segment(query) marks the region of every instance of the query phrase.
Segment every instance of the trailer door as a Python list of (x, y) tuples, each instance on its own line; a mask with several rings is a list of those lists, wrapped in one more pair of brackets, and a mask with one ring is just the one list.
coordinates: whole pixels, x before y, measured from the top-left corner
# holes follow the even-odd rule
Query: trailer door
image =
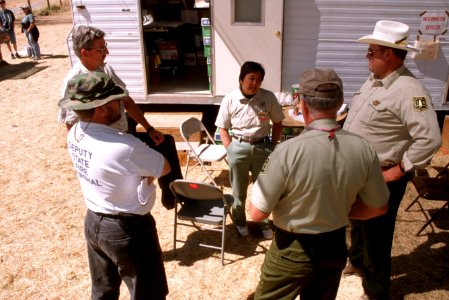
[(281, 86), (282, 45), (283, 13), (284, 0), (215, 0), (211, 2), (213, 34), (213, 58), (215, 65), (215, 71), (212, 80), (215, 87), (215, 95), (224, 95), (237, 87), (240, 67), (244, 62), (250, 60), (258, 62), (264, 66), (266, 73), (262, 87), (273, 91), (279, 91)]

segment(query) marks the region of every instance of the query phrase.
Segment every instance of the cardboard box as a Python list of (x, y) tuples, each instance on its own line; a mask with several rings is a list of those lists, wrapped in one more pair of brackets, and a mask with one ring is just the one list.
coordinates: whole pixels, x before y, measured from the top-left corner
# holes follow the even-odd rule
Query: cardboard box
[(197, 65), (207, 65), (207, 57), (204, 56), (204, 52), (202, 51), (197, 51)]
[(195, 47), (197, 48), (201, 48), (203, 45), (203, 37), (200, 35), (195, 35)]
[(184, 56), (184, 65), (189, 66), (195, 66), (196, 64), (196, 53), (185, 53)]
[(159, 39), (161, 40), (156, 40), (156, 43), (158, 47), (159, 51), (160, 58), (163, 60), (175, 60), (179, 59), (180, 56), (178, 44), (176, 40), (165, 40)]

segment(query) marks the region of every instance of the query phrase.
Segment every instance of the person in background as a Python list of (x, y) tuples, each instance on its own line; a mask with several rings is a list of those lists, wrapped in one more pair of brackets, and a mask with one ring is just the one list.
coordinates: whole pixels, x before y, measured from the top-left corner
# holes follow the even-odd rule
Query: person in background
[[(150, 125), (137, 105), (131, 97), (127, 96), (121, 102), (121, 118), (115, 122), (111, 126), (118, 129), (122, 132), (128, 132), (128, 122), (126, 113), (135, 121), (143, 126), (146, 132), (129, 132), (140, 139), (150, 147), (161, 153), (169, 162), (172, 170), (166, 175), (159, 178), (159, 185), (162, 190), (162, 204), (168, 209), (172, 209), (175, 204), (174, 196), (169, 188), (170, 182), (177, 179), (182, 179), (182, 175), (175, 142), (173, 136), (163, 134)], [(91, 71), (99, 71), (104, 72), (112, 77), (116, 85), (126, 89), (126, 85), (116, 74), (111, 66), (104, 61), (109, 53), (106, 42), (104, 38), (105, 34), (102, 30), (91, 26), (79, 26), (72, 31), (73, 52), (80, 58), (73, 66), (65, 78), (62, 85), (61, 92), (62, 96), (65, 95), (68, 82), (73, 76)], [(58, 114), (57, 121), (65, 124), (68, 130), (78, 122), (79, 118), (72, 110), (60, 107)]]
[[(222, 101), (215, 124), (219, 129), (221, 139), (227, 151), (230, 174), (230, 179), (234, 201), (232, 207), (232, 218), (241, 236), (249, 236), (246, 218), (246, 203), (249, 175), (251, 171), (252, 182), (255, 181), (263, 164), (280, 139), (282, 127), (281, 123), (284, 117), (281, 106), (272, 92), (261, 88), (265, 73), (264, 68), (258, 62), (247, 61), (242, 65), (239, 77), (239, 88), (226, 95)], [(264, 237), (268, 239), (272, 238), (272, 232), (268, 225), (268, 218), (258, 224)], [(273, 124), (270, 141), (270, 119)]]
[(413, 170), (425, 168), (441, 145), (441, 133), (430, 95), (423, 85), (404, 65), (408, 50), (417, 50), (407, 44), (409, 26), (395, 21), (383, 20), (377, 22), (372, 35), (362, 37), (357, 41), (368, 44), (367, 58), (369, 69), (372, 73), (359, 90), (354, 95), (343, 128), (367, 139), (377, 152), (385, 181), (390, 191), (387, 214), (365, 221), (355, 220), (351, 222), (351, 244), (348, 264), (344, 271), (344, 275), (355, 274), (363, 274), (363, 286), (366, 298), (375, 299), (388, 299), (389, 295), (391, 270), (391, 252), (397, 212)]
[(273, 213), (274, 239), (265, 257), (254, 299), (295, 299), (299, 294), (301, 300), (314, 299), (335, 299), (338, 289), (342, 271), (346, 263), (347, 251), (345, 235), (349, 217), (363, 219), (371, 218), (385, 213), (389, 193), (382, 176), (378, 159), (374, 149), (365, 139), (341, 129), (336, 120), (337, 112), (343, 102), (343, 83), (333, 69), (310, 69), (301, 74), (299, 80), (300, 104), (306, 126), (301, 134), (280, 144), (269, 157), (259, 175), (252, 192), (250, 207), (250, 216), (255, 221), (263, 220)]
[(5, 42), (8, 42), (10, 38), (8, 34), (4, 32), (0, 31), (0, 66), (5, 65), (9, 65), (3, 58), (1, 50), (1, 44)]
[(35, 23), (35, 19), (29, 6), (23, 6), (22, 9), (25, 15), (22, 21), (22, 30), (26, 35), (29, 45), (31, 49), (31, 55), (33, 60), (36, 61), (40, 59), (41, 57), (40, 47), (38, 43), (39, 35), (39, 31)]
[[(10, 37), (10, 42), (6, 43), (12, 59), (19, 58), (21, 58), (17, 51), (16, 36), (15, 37), (14, 25), (15, 17), (14, 13), (10, 10), (6, 8), (6, 4), (5, 0), (0, 0), (0, 31), (6, 32)], [(11, 43), (12, 44), (14, 51), (15, 49), (15, 55), (12, 50)]]
[(78, 75), (69, 80), (65, 97), (59, 101), (59, 106), (74, 110), (81, 120), (69, 131), (67, 138), (68, 149), (78, 176), (87, 209), (84, 226), (92, 284), (92, 299), (119, 299), (121, 280), (127, 285), (132, 299), (163, 299), (169, 293), (155, 221), (150, 213), (156, 198), (154, 179), (166, 174), (171, 170), (167, 160), (159, 153), (151, 149), (138, 139), (131, 135), (122, 133), (111, 125), (121, 117), (121, 103), (128, 95), (126, 90), (116, 85), (110, 76), (102, 72), (91, 72)]

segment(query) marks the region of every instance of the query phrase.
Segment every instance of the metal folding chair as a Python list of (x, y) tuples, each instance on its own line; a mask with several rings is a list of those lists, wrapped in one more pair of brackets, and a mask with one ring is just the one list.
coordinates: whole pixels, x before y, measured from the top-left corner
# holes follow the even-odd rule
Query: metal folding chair
[[(442, 170), (440, 170), (436, 177), (420, 176), (416, 176), (412, 178), (412, 182), (418, 193), (418, 195), (409, 205), (404, 211), (408, 211), (416, 202), (420, 208), (426, 218), (427, 222), (423, 225), (417, 233), (417, 237), (429, 224), (434, 231), (434, 227), (430, 224), (448, 207), (449, 201), (449, 179), (442, 176), (447, 170), (449, 166), (449, 162)], [(437, 210), (437, 212), (431, 217), (427, 215), (419, 199), (423, 199), (431, 201), (441, 201), (445, 202), (443, 206)]]
[[(180, 225), (197, 228), (200, 232), (206, 230), (221, 233), (221, 246), (202, 243), (196, 244), (199, 246), (219, 250), (221, 251), (221, 262), (224, 266), (224, 257), (226, 225), (226, 219), (233, 201), (233, 195), (225, 194), (217, 187), (211, 184), (196, 181), (180, 180), (175, 180), (169, 185), (174, 195), (176, 200), (174, 220), (174, 252), (176, 256), (176, 243), (179, 242), (186, 244), (187, 240), (182, 240), (177, 237), (177, 227)], [(181, 221), (188, 221), (191, 223), (186, 223)], [(205, 226), (200, 226), (196, 224), (202, 224)]]
[[(224, 159), (226, 162), (225, 158), (227, 154), (225, 147), (222, 145), (217, 145), (212, 137), (200, 120), (192, 117), (181, 124), (180, 127), (181, 136), (188, 146), (189, 150), (188, 151), (185, 169), (185, 174), (184, 178), (187, 178), (189, 172), (196, 167), (200, 167), (201, 171), (205, 173), (207, 178), (215, 185), (218, 186), (212, 176), (213, 172), (212, 168), (208, 167), (214, 162), (218, 162)], [(200, 137), (201, 134), (205, 139), (205, 143), (196, 143), (192, 141), (192, 136)], [(191, 159), (195, 161), (194, 165), (190, 166)]]

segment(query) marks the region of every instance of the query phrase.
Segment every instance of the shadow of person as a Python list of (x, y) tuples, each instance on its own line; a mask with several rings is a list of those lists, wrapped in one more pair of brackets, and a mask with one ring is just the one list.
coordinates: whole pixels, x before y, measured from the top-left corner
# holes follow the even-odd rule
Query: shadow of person
[[(185, 238), (185, 234), (178, 231), (177, 240), (185, 240), (185, 243), (177, 242), (176, 257), (174, 250), (164, 251), (163, 255), (165, 261), (177, 260), (181, 266), (191, 266), (196, 262), (212, 256), (217, 257), (218, 261), (220, 258), (220, 250), (213, 249), (199, 246), (199, 244), (206, 244), (221, 247), (221, 233), (207, 230), (195, 230)], [(250, 231), (250, 235), (246, 237), (241, 237), (237, 232), (235, 225), (231, 224), (226, 225), (224, 260), (225, 265), (233, 263), (255, 255), (263, 254), (267, 252), (267, 248), (259, 242), (264, 241), (262, 235), (254, 223), (249, 222), (248, 225)], [(181, 243), (182, 247), (178, 248)]]
[(449, 290), (449, 232), (441, 232), (437, 233), (430, 233), (426, 242), (422, 243), (414, 250), (411, 253), (398, 256), (392, 258), (392, 270), (391, 291), (390, 293), (391, 299), (402, 299), (409, 294), (419, 294), (435, 290)]
[(230, 188), (229, 171), (230, 170), (221, 170), (219, 174), (215, 177), (214, 178), (215, 181), (218, 186), (227, 187), (225, 188)]
[(63, 59), (68, 57), (68, 55), (61, 55), (45, 54), (41, 54), (41, 58), (50, 59)]
[[(0, 81), (13, 78), (22, 74), (26, 75), (24, 74), (32, 73), (33, 68), (35, 68), (36, 64), (35, 62), (29, 61), (25, 61), (18, 64), (12, 64), (4, 65), (0, 67)], [(28, 77), (29, 75), (25, 77), (24, 76), (20, 76), (24, 78), (19, 78), (22, 79)]]

